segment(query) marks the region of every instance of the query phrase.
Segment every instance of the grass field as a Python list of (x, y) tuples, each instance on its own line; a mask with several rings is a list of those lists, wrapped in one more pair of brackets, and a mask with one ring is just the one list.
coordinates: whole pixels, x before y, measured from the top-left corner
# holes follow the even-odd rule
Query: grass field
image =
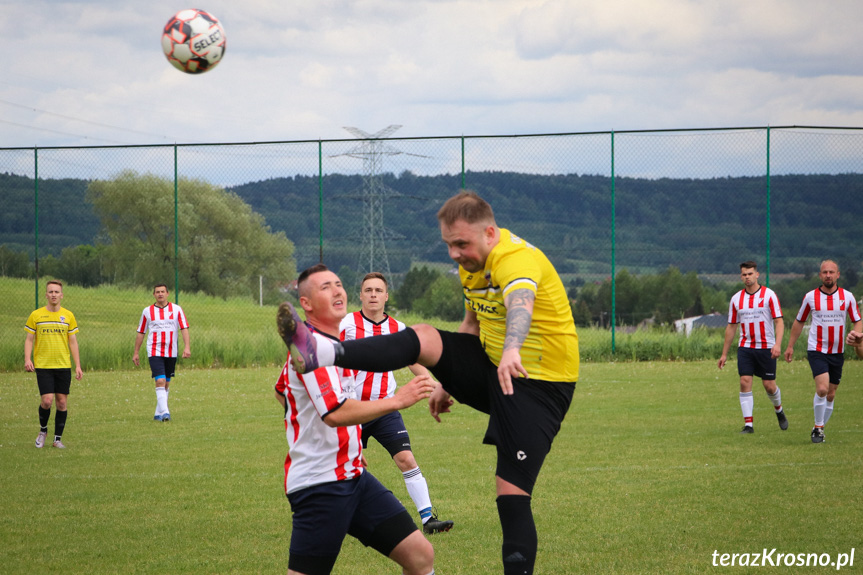
[[(273, 328), (276, 306), (260, 306), (247, 299), (223, 300), (209, 296), (183, 293), (179, 298), (190, 324), (192, 358), (183, 361), (183, 366), (203, 368), (276, 366), (284, 360), (284, 347)], [(133, 368), (131, 360), (135, 333), (142, 309), (154, 301), (149, 289), (125, 289), (114, 286), (87, 288), (65, 287), (63, 305), (74, 313), (80, 326), (79, 343), (84, 371), (124, 370)], [(612, 353), (612, 334), (608, 329), (578, 328), (580, 352), (583, 361), (623, 361), (716, 359), (721, 354), (724, 330), (698, 330), (689, 337), (666, 331), (617, 332), (614, 339), (615, 349)], [(0, 373), (23, 370), (24, 323), (35, 305), (33, 281), (0, 277), (0, 327)], [(409, 325), (429, 321), (413, 314), (397, 314), (398, 319)], [(445, 329), (457, 329), (458, 322), (433, 321), (435, 326)], [(806, 337), (798, 340), (797, 353), (805, 355)], [(40, 285), (40, 305), (45, 305), (44, 284)]]
[[(813, 386), (807, 364), (799, 360), (779, 368), (779, 381), (791, 428), (780, 432), (767, 399), (759, 388), (755, 396), (755, 435), (742, 436), (735, 364), (719, 373), (713, 361), (687, 362), (585, 363), (572, 407), (533, 494), (540, 545), (536, 573), (684, 574), (713, 572), (713, 553), (807, 553), (837, 557), (856, 548), (855, 564), (842, 572), (860, 572), (863, 513), (863, 394), (859, 391), (863, 362), (848, 362), (824, 445), (810, 444)], [(0, 400), (0, 572), (9, 574), (220, 573), (285, 573), (290, 535), (290, 511), (282, 486), (286, 443), (281, 411), (271, 392), (278, 368), (190, 369), (181, 366), (171, 392), (172, 423), (152, 422), (155, 399), (151, 380), (141, 371), (89, 372), (73, 386), (64, 450), (34, 448), (38, 398), (33, 374), (3, 373)], [(432, 536), (438, 575), (500, 574), (500, 530), (494, 502), (492, 448), (481, 445), (485, 417), (461, 405), (437, 425), (420, 404), (404, 413), (415, 450), (441, 516), (455, 521), (453, 532)], [(392, 563), (348, 538), (334, 572), (345, 575), (397, 573)], [(376, 444), (366, 452), (371, 471), (410, 507), (401, 474)], [(720, 569), (732, 573), (825, 573), (836, 567), (778, 567)]]

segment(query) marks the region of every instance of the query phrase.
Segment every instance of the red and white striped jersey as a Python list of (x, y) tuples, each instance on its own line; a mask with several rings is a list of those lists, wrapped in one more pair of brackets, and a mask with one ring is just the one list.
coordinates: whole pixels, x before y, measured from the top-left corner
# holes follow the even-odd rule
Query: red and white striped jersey
[[(385, 318), (380, 323), (376, 323), (364, 316), (361, 310), (344, 316), (340, 324), (340, 340), (344, 341), (388, 334), (396, 333), (405, 329), (405, 324), (385, 314)], [(362, 401), (382, 399), (393, 395), (398, 387), (393, 372), (379, 373), (351, 370), (354, 377), (353, 392), (354, 398)]]
[(853, 323), (861, 320), (860, 312), (853, 294), (846, 290), (839, 288), (830, 295), (818, 288), (807, 293), (796, 318), (799, 322), (805, 322), (811, 313), (812, 321), (810, 326), (807, 350), (830, 354), (843, 353), (845, 336), (846, 318), (850, 317)]
[(728, 319), (728, 324), (740, 324), (739, 347), (758, 349), (771, 349), (775, 344), (775, 331), (774, 320), (782, 317), (780, 303), (775, 293), (770, 289), (761, 285), (754, 293), (750, 294), (744, 289), (733, 296), (730, 301)]
[(144, 308), (137, 332), (142, 334), (148, 333), (145, 343), (148, 357), (178, 357), (178, 342), (179, 330), (190, 328), (182, 309), (177, 305), (169, 302), (165, 307), (159, 307), (154, 304)]
[[(361, 438), (361, 426), (331, 427), (322, 420), (324, 416), (341, 406), (348, 397), (343, 388), (343, 383), (353, 381), (349, 370), (337, 367), (322, 367), (310, 373), (298, 374), (291, 365), (290, 353), (274, 389), (286, 397), (285, 427), (289, 450), (285, 462), (285, 489), (288, 493), (319, 484), (352, 479), (359, 476), (363, 471), (361, 460), (362, 447)], [(326, 336), (315, 332), (314, 337), (325, 340)], [(317, 345), (330, 345), (322, 341)]]

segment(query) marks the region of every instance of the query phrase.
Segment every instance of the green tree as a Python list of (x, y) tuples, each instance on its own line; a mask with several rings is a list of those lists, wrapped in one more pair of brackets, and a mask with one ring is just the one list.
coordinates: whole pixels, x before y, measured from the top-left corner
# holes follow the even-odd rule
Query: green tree
[(13, 277), (29, 277), (33, 274), (29, 259), (26, 253), (22, 252), (17, 252), (4, 245), (0, 245), (0, 276)]
[(416, 300), (420, 299), (442, 273), (434, 269), (430, 269), (426, 266), (416, 268), (411, 268), (407, 273), (401, 285), (395, 294), (395, 305), (400, 309), (407, 311), (413, 311)]
[[(177, 207), (180, 290), (199, 291), (218, 296), (257, 296), (260, 277), (264, 278), (266, 298), (277, 297), (278, 287), (296, 275), (293, 245), (282, 232), (272, 234), (262, 218), (235, 194), (201, 180), (180, 178), (178, 182)], [(112, 180), (98, 180), (90, 183), (87, 194), (101, 220), (108, 242), (105, 248), (106, 271), (115, 282), (149, 286), (161, 282), (173, 284), (175, 259), (174, 216), (174, 182), (151, 174), (142, 175), (126, 170)]]
[(464, 293), (459, 277), (449, 274), (439, 274), (421, 297), (413, 302), (413, 310), (425, 317), (435, 317), (449, 321), (458, 321), (464, 317)]
[(70, 284), (86, 287), (94, 287), (102, 284), (105, 279), (103, 269), (105, 246), (81, 245), (62, 249), (59, 259), (49, 254), (40, 263), (40, 276), (60, 278)]

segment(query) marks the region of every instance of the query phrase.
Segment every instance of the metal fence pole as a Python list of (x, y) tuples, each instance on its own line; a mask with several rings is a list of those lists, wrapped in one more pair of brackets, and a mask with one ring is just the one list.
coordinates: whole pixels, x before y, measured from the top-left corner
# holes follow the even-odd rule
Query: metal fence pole
[(613, 130), (611, 133), (611, 351), (613, 355), (616, 348), (615, 342), (616, 326), (616, 257), (615, 248), (616, 250), (615, 237), (616, 233), (615, 226), (616, 221), (615, 202), (615, 145), (614, 138), (615, 134)]
[(322, 142), (320, 139), (318, 142), (319, 178), (319, 254), (319, 259), (320, 263), (323, 263), (323, 189), (322, 146)]
[(175, 303), (179, 306), (179, 295), (180, 291), (179, 282), (179, 274), (178, 225), (178, 147), (175, 143), (174, 148), (174, 209), (175, 259), (174, 263), (175, 279)]
[(770, 264), (771, 242), (771, 232), (770, 228), (771, 220), (771, 183), (770, 160), (770, 127), (768, 126), (766, 130), (766, 280), (765, 285), (770, 287)]
[(38, 184), (39, 180), (38, 173), (38, 147), (34, 147), (34, 218), (35, 222), (34, 247), (34, 255), (35, 277), (34, 285), (35, 299), (34, 310), (39, 308), (39, 220), (38, 193)]

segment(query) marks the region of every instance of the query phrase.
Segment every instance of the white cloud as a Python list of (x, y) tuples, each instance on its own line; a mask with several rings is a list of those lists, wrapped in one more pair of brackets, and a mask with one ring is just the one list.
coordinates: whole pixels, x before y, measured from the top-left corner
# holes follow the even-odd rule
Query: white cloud
[(178, 8), (174, 2), (6, 0), (0, 22), (0, 146), (288, 140), (346, 137), (341, 127), (348, 124), (373, 132), (392, 123), (402, 124), (401, 136), (528, 133), (777, 124), (863, 125), (863, 84), (856, 44), (863, 18), (863, 3), (853, 0), (813, 3), (808, 0), (605, 0), (601, 2), (582, 0), (324, 0), (305, 2), (209, 0), (204, 8), (223, 20), (228, 46), (224, 62), (207, 74), (189, 77), (173, 69), (161, 55), (160, 30)]

